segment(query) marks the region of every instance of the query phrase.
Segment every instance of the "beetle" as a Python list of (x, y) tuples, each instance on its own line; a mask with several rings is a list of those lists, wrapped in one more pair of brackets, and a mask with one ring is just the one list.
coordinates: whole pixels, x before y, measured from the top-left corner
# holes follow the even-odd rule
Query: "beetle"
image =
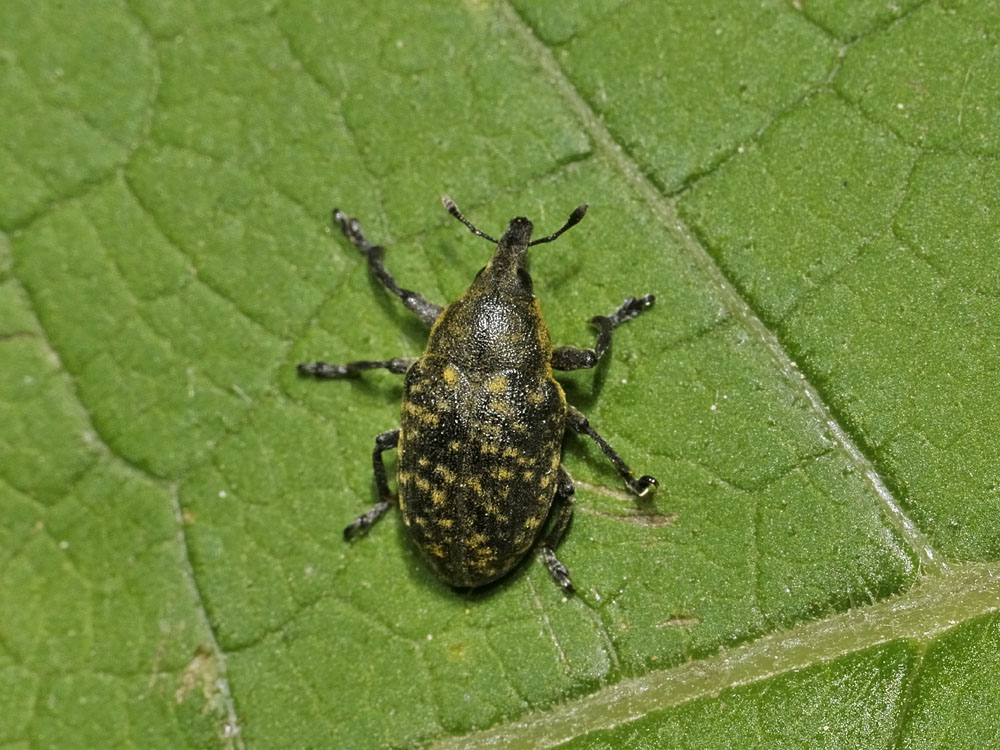
[[(655, 302), (652, 294), (627, 299), (614, 313), (589, 319), (598, 330), (594, 348), (553, 347), (525, 262), (528, 248), (552, 241), (582, 220), (589, 205), (578, 206), (558, 232), (532, 241), (533, 224), (525, 217), (513, 218), (498, 241), (478, 229), (462, 215), (452, 198), (443, 195), (443, 207), (474, 234), (497, 245), (492, 258), (458, 300), (443, 308), (412, 290), (401, 288), (383, 264), (384, 248), (368, 241), (358, 220), (334, 209), (333, 219), (348, 240), (363, 254), (373, 275), (431, 330), (421, 357), (355, 361), (340, 365), (318, 362), (298, 364), (299, 374), (319, 379), (351, 378), (363, 371), (383, 368), (405, 377), (400, 426), (377, 435), (372, 459), (378, 502), (344, 529), (347, 541), (367, 531), (396, 503), (414, 541), (437, 574), (452, 587), (479, 587), (503, 577), (536, 545), (552, 577), (567, 593), (574, 590), (568, 571), (554, 553), (572, 519), (574, 485), (560, 458), (566, 426), (593, 439), (637, 497), (645, 497), (659, 485), (653, 476), (635, 477), (631, 468), (577, 409), (569, 404), (552, 371), (593, 368), (610, 346), (613, 329), (648, 309)], [(382, 453), (398, 449), (397, 496), (390, 490)], [(549, 531), (541, 530), (551, 515)]]

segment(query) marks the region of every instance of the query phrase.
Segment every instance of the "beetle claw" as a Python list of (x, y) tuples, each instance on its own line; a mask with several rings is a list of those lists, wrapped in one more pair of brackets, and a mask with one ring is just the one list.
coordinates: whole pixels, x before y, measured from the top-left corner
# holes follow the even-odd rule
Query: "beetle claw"
[(648, 475), (644, 475), (637, 480), (631, 480), (628, 484), (630, 490), (639, 497), (643, 498), (649, 495), (657, 489), (659, 485), (658, 481), (655, 477)]

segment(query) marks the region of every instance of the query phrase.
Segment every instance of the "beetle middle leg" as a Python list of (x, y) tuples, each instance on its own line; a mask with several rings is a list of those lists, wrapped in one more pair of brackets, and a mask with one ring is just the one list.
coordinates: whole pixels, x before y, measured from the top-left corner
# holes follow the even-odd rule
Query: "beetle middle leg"
[(371, 243), (365, 236), (358, 219), (349, 217), (338, 209), (334, 209), (332, 217), (347, 239), (364, 255), (373, 274), (388, 290), (400, 298), (406, 307), (416, 314), (427, 328), (431, 327), (443, 310), (442, 306), (429, 301), (417, 292), (400, 287), (393, 277), (385, 267), (383, 261), (384, 247)]
[(595, 347), (586, 349), (569, 346), (559, 347), (553, 350), (550, 364), (554, 369), (567, 371), (594, 367), (609, 347), (614, 328), (635, 317), (653, 305), (655, 298), (652, 294), (648, 294), (638, 298), (627, 298), (615, 312), (607, 316), (596, 316), (587, 321), (599, 328)]
[(368, 511), (357, 518), (343, 530), (344, 538), (349, 540), (360, 534), (365, 532), (380, 519), (395, 501), (395, 497), (390, 490), (385, 467), (382, 457), (383, 452), (397, 447), (399, 439), (400, 430), (396, 428), (382, 433), (376, 437), (372, 459), (374, 476), (379, 497), (379, 501)]
[(598, 434), (590, 424), (586, 416), (570, 404), (567, 411), (567, 423), (577, 432), (588, 436), (594, 441), (615, 467), (630, 491), (640, 497), (645, 497), (650, 491), (658, 486), (658, 481), (650, 475), (644, 475), (636, 479), (632, 470), (621, 457), (602, 436)]
[(555, 581), (560, 586), (568, 593), (572, 593), (574, 589), (567, 569), (556, 557), (555, 550), (569, 526), (572, 519), (575, 488), (573, 480), (561, 464), (558, 468), (557, 488), (555, 494), (554, 503), (558, 503), (558, 513), (552, 527), (541, 544), (539, 551), (541, 558)]

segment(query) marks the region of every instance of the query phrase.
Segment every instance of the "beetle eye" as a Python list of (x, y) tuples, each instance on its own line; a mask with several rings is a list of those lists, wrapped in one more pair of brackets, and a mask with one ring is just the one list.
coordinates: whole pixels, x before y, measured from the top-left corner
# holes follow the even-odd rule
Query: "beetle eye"
[(531, 277), (527, 271), (523, 268), (519, 268), (517, 272), (518, 278), (523, 288), (529, 292), (533, 292), (533, 282)]

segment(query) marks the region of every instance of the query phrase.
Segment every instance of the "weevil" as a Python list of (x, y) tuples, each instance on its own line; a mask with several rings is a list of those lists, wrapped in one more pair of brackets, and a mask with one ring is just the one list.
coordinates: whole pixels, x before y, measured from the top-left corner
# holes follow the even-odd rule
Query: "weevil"
[[(298, 373), (320, 379), (350, 378), (365, 370), (382, 369), (405, 376), (400, 427), (377, 435), (372, 459), (378, 502), (344, 529), (347, 541), (368, 530), (396, 503), (417, 547), (440, 577), (452, 587), (480, 587), (504, 576), (536, 546), (553, 579), (567, 592), (574, 591), (569, 574), (554, 552), (572, 520), (574, 483), (560, 460), (566, 426), (591, 438), (612, 463), (631, 492), (643, 498), (659, 485), (649, 474), (636, 478), (631, 468), (578, 410), (569, 404), (552, 371), (593, 368), (610, 346), (613, 329), (648, 309), (655, 302), (652, 294), (627, 299), (614, 313), (589, 319), (598, 330), (594, 348), (553, 347), (525, 262), (528, 248), (553, 241), (583, 219), (589, 205), (577, 206), (563, 227), (552, 234), (532, 241), (533, 224), (524, 216), (511, 219), (499, 241), (475, 228), (446, 194), (441, 199), (446, 210), (477, 236), (497, 245), (492, 258), (458, 299), (444, 308), (416, 292), (400, 287), (383, 263), (384, 248), (367, 240), (359, 220), (334, 209), (334, 222), (366, 259), (371, 273), (430, 329), (429, 340), (421, 357), (355, 361), (340, 365), (319, 362), (298, 364)], [(398, 452), (397, 495), (390, 490), (382, 453), (395, 447)]]

